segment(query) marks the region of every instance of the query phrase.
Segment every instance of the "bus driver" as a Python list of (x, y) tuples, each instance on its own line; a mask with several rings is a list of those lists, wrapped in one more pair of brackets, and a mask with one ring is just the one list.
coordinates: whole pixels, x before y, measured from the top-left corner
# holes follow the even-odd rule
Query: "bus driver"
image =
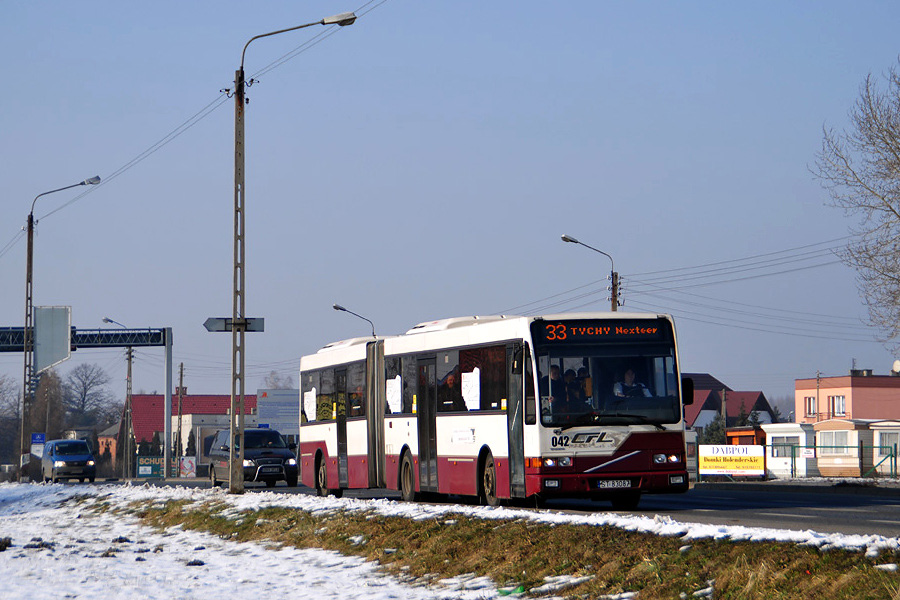
[(616, 397), (651, 397), (652, 395), (645, 385), (639, 382), (635, 381), (635, 373), (633, 369), (628, 367), (623, 375), (623, 381), (618, 382), (614, 385), (613, 392)]

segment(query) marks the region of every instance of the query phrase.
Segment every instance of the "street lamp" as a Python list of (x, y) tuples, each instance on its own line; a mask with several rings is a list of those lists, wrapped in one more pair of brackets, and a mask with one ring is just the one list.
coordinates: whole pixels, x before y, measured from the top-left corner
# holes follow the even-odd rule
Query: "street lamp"
[(563, 234), (560, 239), (565, 242), (579, 244), (603, 255), (609, 258), (611, 262), (611, 310), (615, 312), (618, 308), (619, 280), (618, 274), (614, 267), (614, 262), (612, 256), (605, 252), (581, 242), (574, 237)]
[(34, 377), (33, 334), (32, 276), (33, 266), (33, 235), (36, 222), (34, 218), (34, 210), (36, 202), (42, 196), (84, 185), (95, 185), (101, 182), (100, 176), (95, 176), (78, 183), (42, 193), (34, 198), (27, 220), (27, 244), (26, 267), (25, 304), (25, 325), (23, 334), (24, 342), (23, 389), (20, 435), (20, 454), (19, 481), (21, 481), (25, 454), (25, 425), (26, 411), (33, 394)]
[(242, 51), (240, 68), (236, 71), (234, 95), (235, 101), (235, 157), (234, 180), (234, 248), (232, 342), (232, 378), (229, 460), (229, 493), (243, 493), (243, 476), (244, 388), (244, 340), (247, 327), (245, 304), (245, 191), (244, 123), (245, 89), (244, 62), (247, 47), (255, 40), (316, 25), (331, 25), (346, 26), (356, 21), (356, 14), (349, 12), (328, 17), (318, 21), (255, 36), (246, 43)]
[[(134, 459), (134, 453), (132, 449), (133, 436), (132, 425), (132, 376), (133, 348), (129, 345), (126, 349), (127, 368), (125, 412), (125, 437), (122, 455), (123, 459), (122, 471), (124, 480), (132, 477), (132, 467)], [(108, 317), (105, 317), (101, 320), (105, 323), (112, 323), (124, 329), (129, 329), (128, 327)]]
[(337, 311), (341, 311), (346, 312), (366, 321), (371, 325), (372, 329), (372, 337), (376, 338), (375, 330), (373, 322), (367, 318), (354, 312), (349, 310), (342, 306), (338, 304), (333, 304), (333, 309)]

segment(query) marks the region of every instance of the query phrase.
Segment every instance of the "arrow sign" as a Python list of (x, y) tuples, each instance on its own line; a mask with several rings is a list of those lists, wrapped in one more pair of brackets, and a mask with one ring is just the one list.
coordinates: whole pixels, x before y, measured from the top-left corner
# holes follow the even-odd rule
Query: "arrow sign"
[[(210, 332), (231, 332), (234, 328), (234, 322), (232, 318), (226, 317), (210, 317), (204, 323), (205, 329)], [(243, 320), (244, 326), (244, 330), (248, 332), (264, 332), (264, 318), (247, 318)]]

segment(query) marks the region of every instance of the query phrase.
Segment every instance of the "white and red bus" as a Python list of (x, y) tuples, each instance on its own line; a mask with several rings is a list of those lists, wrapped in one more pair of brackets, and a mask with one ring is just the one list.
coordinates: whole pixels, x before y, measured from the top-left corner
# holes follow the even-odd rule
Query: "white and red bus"
[(377, 488), (399, 490), (403, 498), (412, 501), (424, 493), (473, 496), (492, 506), (504, 499), (530, 501), (564, 497), (586, 497), (611, 500), (615, 508), (636, 508), (642, 493), (675, 493), (689, 490), (682, 404), (692, 401), (692, 381), (680, 379), (674, 325), (667, 315), (613, 312), (563, 314), (531, 317), (496, 316), (455, 318), (420, 324), (403, 335), (381, 338), (358, 338), (337, 342), (301, 359), (301, 398), (300, 453), (302, 482), (323, 494), (339, 495), (346, 489)]

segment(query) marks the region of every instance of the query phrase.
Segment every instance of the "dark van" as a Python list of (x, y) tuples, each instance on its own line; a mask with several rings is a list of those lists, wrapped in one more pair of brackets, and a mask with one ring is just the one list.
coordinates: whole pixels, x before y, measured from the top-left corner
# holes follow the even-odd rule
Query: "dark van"
[(68, 439), (66, 440), (53, 440), (45, 444), (42, 459), (42, 476), (44, 481), (55, 483), (64, 479), (78, 479), (83, 483), (87, 478), (92, 484), (95, 480), (96, 470), (95, 460), (87, 441)]
[[(296, 457), (293, 450), (297, 447), (293, 444), (287, 444), (279, 432), (273, 429), (256, 428), (244, 430), (245, 443), (243, 467), (244, 480), (248, 482), (264, 482), (267, 487), (274, 487), (278, 481), (284, 480), (289, 487), (297, 486), (299, 473)], [(209, 453), (209, 477), (213, 487), (229, 480), (229, 430), (221, 430), (215, 435)]]

